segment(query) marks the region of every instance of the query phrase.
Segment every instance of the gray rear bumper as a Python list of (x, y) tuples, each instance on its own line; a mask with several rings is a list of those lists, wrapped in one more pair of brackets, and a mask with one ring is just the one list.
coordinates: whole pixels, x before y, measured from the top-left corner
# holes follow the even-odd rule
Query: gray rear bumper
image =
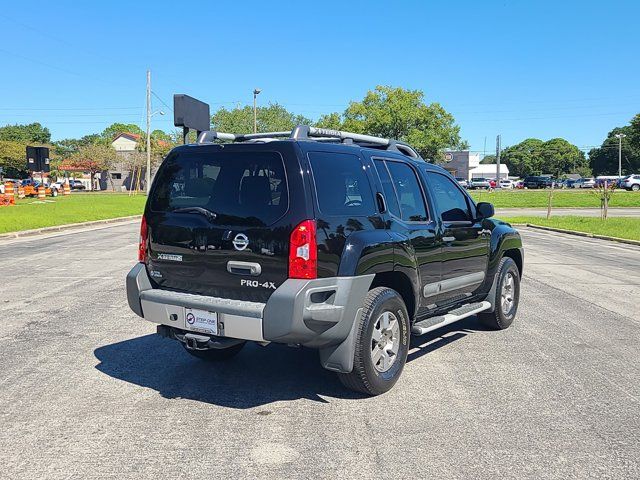
[(266, 303), (249, 302), (177, 292), (152, 288), (144, 263), (138, 263), (129, 273), (126, 280), (128, 301), (131, 308), (136, 314), (152, 322), (184, 330), (189, 330), (184, 319), (184, 308), (193, 308), (217, 312), (223, 327), (221, 334), (226, 337), (248, 340), (296, 344), (319, 349), (323, 366), (331, 370), (348, 372), (352, 370), (356, 319), (375, 275), (367, 275), (352, 277), (337, 277), (307, 280), (288, 279), (275, 290)]

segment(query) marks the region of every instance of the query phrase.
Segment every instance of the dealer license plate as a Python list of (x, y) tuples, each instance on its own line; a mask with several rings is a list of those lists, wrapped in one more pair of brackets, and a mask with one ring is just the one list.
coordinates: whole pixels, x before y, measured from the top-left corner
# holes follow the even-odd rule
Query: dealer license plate
[(185, 327), (186, 329), (214, 335), (218, 335), (218, 321), (217, 314), (218, 313), (195, 309), (185, 308)]

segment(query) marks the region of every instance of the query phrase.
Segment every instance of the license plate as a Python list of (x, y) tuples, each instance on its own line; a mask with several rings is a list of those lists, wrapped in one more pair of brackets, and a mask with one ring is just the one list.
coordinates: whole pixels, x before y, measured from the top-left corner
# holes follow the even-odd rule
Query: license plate
[(218, 324), (217, 313), (201, 310), (185, 308), (185, 327), (186, 329), (214, 335), (218, 335)]

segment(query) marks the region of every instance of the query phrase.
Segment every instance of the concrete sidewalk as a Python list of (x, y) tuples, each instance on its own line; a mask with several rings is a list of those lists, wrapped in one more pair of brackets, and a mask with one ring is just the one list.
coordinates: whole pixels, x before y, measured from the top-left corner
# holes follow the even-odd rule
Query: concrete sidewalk
[[(496, 217), (527, 216), (542, 217), (546, 217), (547, 213), (547, 207), (541, 208), (496, 208)], [(552, 208), (552, 216), (573, 216), (600, 217), (601, 213), (599, 208)], [(616, 208), (608, 208), (608, 217), (631, 217), (640, 218), (640, 208), (634, 207), (620, 207)]]

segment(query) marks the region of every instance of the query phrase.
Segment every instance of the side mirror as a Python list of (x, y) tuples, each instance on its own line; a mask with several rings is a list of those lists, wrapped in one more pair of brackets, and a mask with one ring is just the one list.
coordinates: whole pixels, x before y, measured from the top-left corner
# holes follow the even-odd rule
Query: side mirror
[(488, 202), (480, 202), (476, 205), (479, 218), (483, 219), (493, 217), (495, 213), (494, 205)]

